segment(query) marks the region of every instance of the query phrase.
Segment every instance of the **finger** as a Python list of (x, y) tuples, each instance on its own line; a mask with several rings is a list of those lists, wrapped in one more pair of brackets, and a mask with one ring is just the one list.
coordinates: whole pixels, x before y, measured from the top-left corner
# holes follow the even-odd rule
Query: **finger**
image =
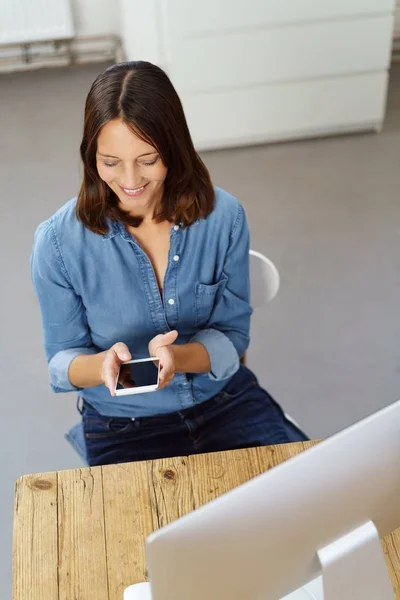
[(178, 332), (175, 330), (172, 331), (165, 334), (160, 334), (155, 337), (150, 343), (149, 347), (150, 353), (154, 356), (159, 356), (159, 352), (164, 346), (168, 346), (174, 343), (178, 336)]
[(167, 362), (162, 364), (162, 367), (160, 373), (160, 382), (163, 383), (169, 379), (172, 379), (175, 373), (174, 366), (170, 358)]
[(115, 394), (115, 390), (119, 367), (113, 354), (112, 354), (106, 358), (103, 364), (102, 374), (102, 378), (106, 387), (108, 388), (112, 396), (116, 395)]
[(172, 372), (168, 375), (169, 376), (165, 378), (164, 383), (169, 384), (174, 378), (175, 374), (176, 373)]
[(167, 346), (173, 344), (176, 340), (178, 336), (178, 332), (175, 330), (173, 330), (163, 335), (162, 336), (161, 345)]
[(114, 345), (111, 348), (118, 359), (122, 362), (127, 361), (132, 359), (131, 354), (128, 347), (125, 343), (119, 342)]
[(117, 379), (117, 374), (110, 373), (106, 373), (104, 377), (104, 382), (105, 386), (109, 389), (111, 396), (115, 396), (115, 392)]
[(105, 386), (109, 389), (111, 396), (116, 396), (115, 392), (117, 379), (117, 375), (109, 374), (105, 376), (104, 381)]
[(160, 383), (158, 387), (158, 389), (162, 389), (166, 387), (171, 383), (174, 378), (174, 374), (172, 374), (172, 376), (162, 382), (160, 380)]
[(160, 362), (160, 366), (161, 370), (166, 371), (167, 371), (174, 368), (174, 359), (171, 351), (168, 346), (164, 346), (159, 349), (158, 356)]

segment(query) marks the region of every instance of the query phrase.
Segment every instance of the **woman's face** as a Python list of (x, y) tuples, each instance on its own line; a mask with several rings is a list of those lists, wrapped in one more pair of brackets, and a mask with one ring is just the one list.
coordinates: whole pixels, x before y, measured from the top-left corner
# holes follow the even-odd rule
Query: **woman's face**
[(121, 119), (115, 119), (103, 126), (98, 137), (96, 158), (98, 174), (103, 181), (115, 192), (121, 203), (121, 208), (128, 211), (134, 216), (143, 216), (152, 212), (162, 197), (164, 183), (167, 173), (167, 168), (163, 163), (159, 154), (155, 148), (135, 135)]

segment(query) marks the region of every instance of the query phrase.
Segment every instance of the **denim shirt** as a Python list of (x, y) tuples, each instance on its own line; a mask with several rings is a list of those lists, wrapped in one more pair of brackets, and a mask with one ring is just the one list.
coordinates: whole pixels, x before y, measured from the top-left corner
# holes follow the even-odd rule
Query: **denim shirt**
[[(236, 199), (223, 190), (215, 188), (215, 208), (207, 219), (203, 219), (184, 229), (177, 225), (171, 225), (168, 263), (161, 295), (151, 262), (136, 240), (120, 222), (110, 221), (107, 235), (94, 234), (78, 221), (75, 214), (76, 199), (71, 200), (37, 228), (31, 260), (32, 279), (41, 308), (45, 351), (49, 365), (50, 383), (55, 392), (76, 391), (102, 415), (135, 417), (156, 415), (185, 409), (211, 398), (225, 386), (239, 367), (239, 360), (248, 347), (251, 310), (249, 299), (249, 233), (244, 210)], [(117, 342), (126, 342), (134, 359), (148, 356), (148, 343), (156, 335), (173, 329), (179, 332), (177, 343), (200, 342), (208, 351), (211, 364), (211, 373), (193, 374), (178, 373), (166, 388), (151, 393), (112, 397), (104, 385), (79, 390), (70, 383), (67, 372), (72, 359), (80, 354), (92, 354), (108, 349)]]

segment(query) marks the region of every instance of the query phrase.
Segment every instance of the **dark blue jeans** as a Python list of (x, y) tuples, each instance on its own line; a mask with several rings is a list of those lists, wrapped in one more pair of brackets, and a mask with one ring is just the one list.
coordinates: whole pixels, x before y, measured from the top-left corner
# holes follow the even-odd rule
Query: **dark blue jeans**
[(92, 466), (186, 455), (308, 440), (307, 436), (287, 419), (280, 407), (265, 390), (260, 387), (253, 373), (242, 365), (239, 370), (220, 393), (211, 399), (187, 409), (163, 415), (142, 418), (110, 417), (103, 416), (87, 403), (83, 403), (82, 415), (88, 463)]

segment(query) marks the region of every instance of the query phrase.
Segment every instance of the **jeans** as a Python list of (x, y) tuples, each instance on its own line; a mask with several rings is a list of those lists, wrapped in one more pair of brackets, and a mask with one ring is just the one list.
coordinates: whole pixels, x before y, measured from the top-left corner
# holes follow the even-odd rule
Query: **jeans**
[(234, 449), (301, 441), (308, 440), (307, 436), (293, 424), (287, 420), (281, 408), (266, 391), (260, 387), (254, 374), (243, 365), (219, 394), (209, 400), (184, 410), (167, 414), (142, 418), (110, 417), (102, 416), (84, 400), (82, 414), (87, 460), (90, 466), (102, 465), (187, 455)]

